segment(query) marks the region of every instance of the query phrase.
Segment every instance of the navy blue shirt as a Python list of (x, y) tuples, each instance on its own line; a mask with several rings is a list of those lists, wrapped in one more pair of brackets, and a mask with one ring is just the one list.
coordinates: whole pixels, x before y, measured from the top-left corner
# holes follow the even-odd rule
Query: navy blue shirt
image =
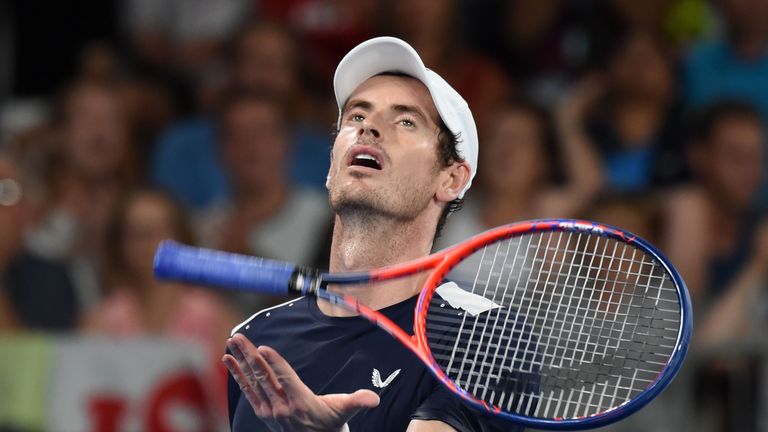
[[(317, 394), (351, 393), (359, 389), (369, 389), (379, 394), (381, 401), (378, 407), (359, 411), (348, 423), (351, 431), (405, 431), (411, 419), (439, 420), (460, 431), (523, 430), (508, 423), (503, 428), (495, 428), (490, 423), (491, 419), (467, 407), (455, 396), (443, 387), (420, 360), (404, 346), (378, 327), (359, 317), (328, 317), (320, 311), (314, 298), (302, 298), (259, 312), (235, 330), (249, 338), (256, 345), (267, 345), (275, 349), (289, 362), (306, 385)], [(228, 389), (230, 422), (233, 431), (259, 431), (267, 429), (256, 416), (234, 380), (230, 375)], [(379, 311), (411, 334), (416, 296)]]

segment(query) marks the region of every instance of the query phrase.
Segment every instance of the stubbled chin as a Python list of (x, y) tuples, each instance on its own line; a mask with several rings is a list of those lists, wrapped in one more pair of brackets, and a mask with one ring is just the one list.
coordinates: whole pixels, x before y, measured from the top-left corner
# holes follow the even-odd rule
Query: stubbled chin
[(347, 207), (362, 208), (370, 208), (374, 207), (376, 203), (380, 201), (375, 190), (365, 186), (362, 182), (353, 180), (340, 186), (332, 187), (329, 193), (329, 202), (332, 209), (337, 211)]

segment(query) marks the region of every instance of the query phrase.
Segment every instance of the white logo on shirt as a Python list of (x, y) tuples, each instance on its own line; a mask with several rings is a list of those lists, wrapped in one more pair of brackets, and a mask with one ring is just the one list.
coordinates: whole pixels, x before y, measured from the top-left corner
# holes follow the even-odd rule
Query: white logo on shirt
[(372, 372), (372, 384), (377, 388), (384, 388), (388, 386), (398, 375), (402, 369), (397, 369), (382, 382), (381, 379), (381, 374), (375, 367)]

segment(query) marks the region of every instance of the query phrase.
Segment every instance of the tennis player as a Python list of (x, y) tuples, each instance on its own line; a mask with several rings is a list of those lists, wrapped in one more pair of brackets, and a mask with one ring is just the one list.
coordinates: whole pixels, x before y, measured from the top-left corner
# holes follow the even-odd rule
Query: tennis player
[[(388, 266), (428, 255), (438, 232), (449, 212), (458, 209), (476, 171), (478, 144), (476, 128), (470, 110), (462, 97), (434, 72), (426, 68), (413, 48), (399, 39), (384, 37), (363, 42), (340, 61), (333, 82), (339, 111), (338, 128), (331, 155), (332, 160), (327, 182), (329, 201), (335, 217), (330, 264), (330, 272), (352, 272)], [(409, 350), (375, 326), (334, 305), (312, 298), (305, 297), (259, 312), (234, 329), (223, 360), (229, 371), (229, 414), (233, 431), (478, 431), (495, 430), (486, 417), (466, 407), (439, 384), (423, 364)], [(413, 310), (424, 276), (344, 289), (363, 303), (383, 313), (404, 329), (413, 328)]]

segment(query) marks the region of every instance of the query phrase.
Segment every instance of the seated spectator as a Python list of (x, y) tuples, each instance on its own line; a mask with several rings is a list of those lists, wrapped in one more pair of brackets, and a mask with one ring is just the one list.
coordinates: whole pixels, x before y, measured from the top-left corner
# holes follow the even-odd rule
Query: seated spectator
[(204, 246), (288, 261), (305, 265), (328, 262), (318, 254), (326, 253), (324, 240), (329, 231), (331, 218), (325, 194), (313, 189), (299, 187), (291, 182), (289, 164), (290, 145), (286, 115), (279, 105), (270, 98), (245, 91), (232, 92), (221, 112), (220, 124), (219, 151), (233, 189), (231, 198), (216, 201), (197, 217), (196, 231)]
[(214, 125), (206, 116), (179, 121), (160, 134), (154, 147), (150, 162), (150, 176), (152, 184), (170, 192), (188, 208), (201, 208), (229, 194), (229, 186), (218, 159), (218, 155), (214, 146), (215, 138)]
[(229, 0), (213, 2), (194, 0), (121, 0), (120, 5), (119, 22), (125, 47), (132, 57), (132, 62), (143, 77), (161, 81), (163, 87), (173, 93), (176, 109), (185, 114), (196, 111), (197, 105), (204, 101), (205, 96), (198, 93), (221, 76), (220, 54), (223, 46), (253, 15), (255, 3), (249, 0)]
[[(280, 100), (291, 112), (290, 137), (296, 147), (293, 167), (288, 168), (296, 180), (305, 185), (322, 187), (328, 166), (327, 150), (328, 146), (327, 127), (319, 128), (301, 120), (305, 113), (300, 89), (297, 49), (291, 36), (281, 27), (264, 22), (248, 26), (235, 41), (229, 61), (231, 87), (270, 95)], [(183, 120), (169, 128), (160, 138), (155, 147), (151, 165), (151, 176), (153, 184), (168, 190), (188, 207), (198, 210), (205, 208), (217, 200), (226, 198), (230, 193), (230, 185), (221, 164), (221, 159), (216, 144), (217, 131), (213, 116), (204, 113), (199, 116)]]
[[(572, 93), (562, 105), (557, 120), (559, 135), (557, 140), (547, 134), (550, 128), (546, 114), (527, 102), (509, 103), (500, 108), (492, 121), (493, 126), (480, 154), (478, 177), (479, 183), (482, 187), (480, 195), (469, 195), (464, 208), (451, 217), (445, 227), (444, 233), (438, 244), (441, 248), (454, 244), (470, 236), (499, 225), (530, 219), (552, 217), (566, 217), (578, 215), (593, 201), (601, 186), (601, 178), (596, 156), (579, 128), (581, 107), (590, 96), (590, 89), (583, 86), (580, 90)], [(562, 181), (558, 181), (558, 167), (552, 161), (557, 159), (556, 153), (562, 157)]]
[(667, 197), (665, 207), (665, 236), (662, 243), (664, 251), (680, 271), (698, 308), (697, 323), (702, 330), (697, 336), (699, 343), (706, 344), (716, 339), (741, 337), (749, 322), (750, 299), (757, 289), (768, 281), (766, 258), (768, 223), (754, 205), (759, 188), (764, 160), (765, 127), (759, 112), (749, 105), (739, 102), (721, 102), (705, 110), (690, 142), (689, 163), (695, 180), (672, 191)]
[[(307, 85), (315, 91), (322, 92), (322, 97), (327, 98), (327, 85), (331, 82), (339, 60), (356, 45), (375, 36), (376, 25), (381, 21), (381, 8), (389, 6), (389, 3), (376, 0), (349, 1), (327, 0), (259, 0), (259, 13), (264, 19), (286, 25), (299, 37), (307, 76)], [(336, 104), (329, 100), (334, 109)]]
[(239, 318), (223, 297), (215, 291), (173, 283), (159, 282), (153, 276), (153, 257), (159, 242), (164, 239), (171, 239), (192, 245), (192, 235), (182, 209), (163, 193), (150, 190), (137, 190), (128, 195), (119, 205), (116, 218), (109, 229), (107, 256), (106, 297), (86, 313), (82, 326), (83, 332), (109, 335), (113, 337), (133, 337), (151, 335), (159, 335), (196, 342), (205, 348), (210, 363), (209, 389), (213, 389), (221, 416), (225, 413), (226, 377), (220, 360), (222, 349), (222, 344)]
[[(119, 96), (112, 87), (90, 83), (74, 83), (62, 98), (60, 123), (56, 125), (58, 138), (47, 157), (45, 195), (40, 201), (39, 216), (26, 234), (24, 251), (14, 262), (9, 271), (14, 286), (25, 287), (21, 292), (29, 301), (27, 307), (18, 311), (23, 322), (29, 327), (45, 329), (65, 329), (74, 327), (80, 312), (98, 299), (100, 288), (100, 271), (107, 227), (111, 222), (117, 203), (126, 189), (133, 183), (136, 175), (131, 151), (132, 147), (131, 135)], [(50, 308), (56, 309), (52, 315)]]
[(684, 60), (682, 68), (685, 98), (688, 105), (695, 108), (701, 108), (722, 99), (747, 101), (755, 105), (762, 114), (764, 120), (768, 120), (768, 44), (768, 2), (763, 1), (749, 2), (738, 0), (719, 0), (715, 2), (724, 20), (725, 34), (722, 38), (708, 39), (694, 45)]
[[(756, 340), (763, 338), (766, 325), (766, 288), (768, 284), (768, 221), (755, 205), (765, 158), (765, 126), (759, 111), (753, 106), (740, 102), (720, 102), (707, 109), (694, 127), (694, 134), (689, 144), (688, 159), (695, 180), (670, 192), (664, 207), (665, 216), (663, 250), (680, 271), (691, 293), (695, 309), (694, 349), (716, 355), (703, 358), (694, 370), (695, 401), (700, 411), (708, 413), (706, 420), (718, 430), (730, 430), (729, 423), (734, 420), (728, 413), (737, 409), (743, 422), (736, 430), (760, 430), (756, 425), (760, 410), (757, 398), (760, 380), (755, 379), (757, 366), (748, 349)], [(733, 391), (738, 391), (741, 396), (736, 400)], [(733, 345), (747, 349), (732, 350)]]
[(101, 332), (116, 336), (132, 336), (150, 334), (171, 334), (175, 336), (187, 336), (207, 342), (212, 350), (220, 351), (220, 343), (227, 335), (236, 318), (221, 299), (213, 292), (155, 280), (153, 272), (153, 257), (160, 240), (171, 239), (187, 244), (194, 244), (192, 233), (182, 209), (163, 193), (150, 190), (136, 190), (125, 198), (117, 212), (117, 216), (109, 231), (108, 259), (106, 264), (107, 296), (94, 308), (89, 311), (84, 323), (84, 330)]
[(7, 207), (15, 222), (4, 226), (11, 230), (2, 237), (12, 244), (21, 239), (14, 253), (9, 254), (1, 272), (4, 295), (0, 295), (0, 303), (6, 303), (8, 310), (0, 313), (5, 319), (1, 319), (6, 326), (10, 321), (16, 329), (50, 330), (57, 331), (75, 328), (80, 311), (80, 299), (66, 260), (48, 260), (28, 251), (24, 244), (29, 230), (34, 228), (41, 212), (47, 211), (48, 187), (45, 172), (57, 147), (61, 145), (59, 126), (47, 123), (22, 132), (9, 146), (8, 155), (3, 157), (3, 165), (9, 164), (14, 174), (8, 174), (8, 178), (19, 182), (21, 194), (19, 204)]
[(112, 45), (104, 41), (95, 41), (83, 46), (78, 67), (77, 78), (80, 82), (112, 87), (119, 96), (133, 136), (137, 166), (144, 167), (152, 145), (160, 131), (165, 128), (174, 114), (174, 108), (169, 89), (156, 79), (147, 75), (141, 75), (126, 64), (125, 60)]
[(649, 32), (629, 32), (623, 39), (617, 42), (607, 67), (607, 76), (598, 82), (602, 93), (585, 119), (589, 138), (600, 153), (605, 176), (606, 190), (611, 193), (641, 192), (679, 180), (683, 174), (683, 161), (680, 137), (681, 110), (675, 100), (676, 96), (671, 62), (665, 55), (661, 44)]

